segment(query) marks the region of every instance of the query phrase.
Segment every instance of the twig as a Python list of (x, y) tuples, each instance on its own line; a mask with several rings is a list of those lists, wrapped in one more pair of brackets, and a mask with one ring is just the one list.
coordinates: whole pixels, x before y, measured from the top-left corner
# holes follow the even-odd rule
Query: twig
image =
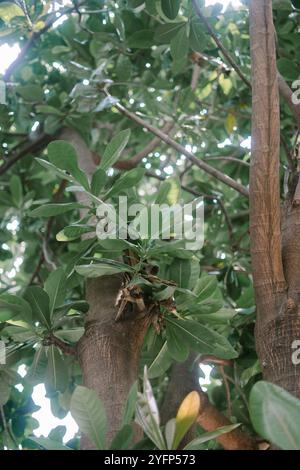
[(202, 21), (205, 25), (209, 33), (215, 42), (216, 44), (223, 54), (225, 58), (231, 66), (237, 73), (238, 75), (245, 84), (251, 89), (251, 84), (249, 80), (248, 80), (234, 60), (218, 38), (213, 29), (205, 17), (202, 13), (199, 6), (197, 2), (197, 0), (193, 0), (193, 5), (197, 15)]
[(13, 152), (11, 156), (8, 156), (8, 158), (2, 166), (0, 166), (0, 175), (4, 174), (12, 166), (28, 154), (37, 152), (41, 149), (45, 147), (52, 139), (53, 141), (53, 136), (47, 135), (48, 134), (43, 134), (32, 142), (28, 141), (28, 144), (24, 146), (24, 148), (17, 153)]
[[(151, 132), (174, 149), (184, 155), (192, 162), (198, 167), (215, 178), (238, 192), (244, 196), (249, 197), (249, 193), (248, 189), (228, 176), (211, 166), (206, 163), (202, 160), (200, 160), (191, 152), (190, 152), (184, 147), (179, 144), (166, 134), (145, 121), (137, 115), (129, 111), (123, 106), (119, 102), (114, 105), (118, 110), (119, 112), (127, 117), (134, 122), (145, 128)], [(104, 91), (107, 96), (111, 95), (106, 91)]]
[(51, 333), (45, 337), (44, 342), (46, 346), (52, 345), (56, 346), (61, 349), (61, 350), (64, 354), (73, 356), (77, 356), (77, 350), (76, 346), (71, 346), (66, 343), (60, 339), (52, 333)]

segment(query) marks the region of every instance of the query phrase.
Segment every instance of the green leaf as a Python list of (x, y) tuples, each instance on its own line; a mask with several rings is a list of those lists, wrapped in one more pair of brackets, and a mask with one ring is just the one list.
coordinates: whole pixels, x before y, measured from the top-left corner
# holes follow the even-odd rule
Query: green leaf
[(127, 39), (127, 46), (130, 48), (146, 49), (150, 48), (153, 44), (153, 38), (154, 34), (152, 30), (139, 30), (141, 31), (137, 31)]
[(201, 434), (202, 435), (198, 437), (193, 440), (185, 446), (183, 450), (187, 450), (191, 451), (198, 450), (202, 450), (202, 449), (201, 445), (224, 434), (228, 433), (240, 426), (239, 422), (238, 424), (235, 424), (222, 427), (219, 428), (214, 431)]
[(28, 302), (22, 298), (15, 295), (5, 293), (0, 295), (0, 322), (3, 322), (9, 320), (18, 316), (26, 321), (30, 322), (32, 317), (32, 311), (30, 306)]
[(44, 381), (48, 362), (47, 353), (46, 354), (47, 348), (44, 346), (40, 346), (36, 349), (32, 363), (26, 377), (30, 382), (35, 384), (40, 383)]
[(211, 275), (205, 274), (198, 279), (198, 280), (193, 291), (193, 292), (197, 297), (197, 303), (201, 302), (212, 296), (215, 291), (216, 291), (218, 285), (216, 277)]
[(167, 322), (166, 329), (166, 335), (168, 351), (172, 358), (179, 362), (182, 362), (186, 360), (189, 354), (189, 347), (182, 339), (181, 331), (177, 328), (172, 325), (171, 323)]
[(161, 0), (161, 7), (163, 12), (169, 19), (174, 20), (177, 16), (179, 11), (180, 5), (180, 0)]
[(173, 205), (177, 203), (179, 201), (181, 192), (181, 187), (178, 178), (169, 178), (163, 182), (160, 186), (158, 193), (155, 200), (155, 204), (164, 204)]
[(255, 384), (250, 393), (249, 407), (251, 420), (255, 429), (261, 436), (274, 444), (284, 450), (300, 450), (300, 436), (299, 432), (300, 420), (300, 400), (295, 397), (282, 388), (278, 386), (264, 381), (260, 381)]
[(44, 288), (48, 295), (50, 300), (49, 309), (50, 307), (50, 317), (52, 316), (54, 309), (63, 303), (65, 299), (66, 293), (66, 277), (63, 268), (58, 268), (50, 274), (45, 282)]
[(123, 426), (128, 425), (131, 423), (134, 418), (137, 398), (138, 386), (137, 381), (136, 380), (131, 387), (127, 398), (124, 410), (122, 421)]
[(198, 391), (192, 391), (185, 397), (178, 410), (176, 417), (176, 429), (172, 447), (173, 449), (177, 449), (177, 448), (185, 435), (197, 419), (199, 413), (200, 405), (200, 399)]
[(17, 93), (26, 101), (31, 102), (39, 102), (43, 101), (44, 97), (43, 91), (41, 87), (38, 85), (26, 85), (22, 86), (18, 86), (16, 89)]
[(190, 27), (189, 44), (194, 51), (201, 52), (205, 49), (207, 43), (207, 39), (208, 37), (204, 30), (202, 25), (197, 17), (191, 18)]
[(50, 310), (49, 306), (50, 302), (48, 294), (41, 288), (37, 286), (29, 286), (26, 291), (24, 297), (31, 307), (33, 314), (37, 320), (43, 324), (43, 325), (49, 329), (51, 328)]
[(53, 107), (54, 106), (44, 105), (37, 105), (35, 108), (37, 114), (41, 113), (42, 114), (47, 114), (59, 116), (63, 116), (63, 113), (59, 110)]
[(149, 379), (157, 378), (158, 377), (165, 373), (166, 371), (170, 366), (172, 362), (172, 358), (168, 350), (168, 345), (167, 341), (164, 341), (161, 348), (160, 348), (151, 361), (148, 368), (148, 375)]
[(100, 192), (105, 184), (107, 177), (106, 173), (102, 168), (98, 168), (95, 172), (92, 177), (91, 186), (91, 191), (93, 195), (98, 196), (99, 196)]
[(134, 169), (129, 171), (121, 175), (121, 177), (114, 183), (113, 187), (109, 190), (105, 196), (105, 199), (114, 196), (112, 195), (117, 195), (121, 192), (129, 188), (136, 186), (138, 182), (142, 179), (146, 171), (142, 168), (136, 168)]
[(184, 65), (185, 63), (184, 59), (186, 59), (188, 52), (189, 42), (188, 40), (186, 28), (182, 28), (177, 32), (176, 37), (172, 38), (170, 48), (171, 54), (175, 62), (176, 61), (181, 61)]
[(225, 337), (204, 325), (191, 320), (185, 320), (171, 319), (170, 317), (166, 317), (168, 331), (170, 325), (173, 327), (173, 331), (177, 329), (176, 336), (177, 334), (178, 341), (185, 342), (194, 350), (202, 354), (211, 354), (224, 359), (229, 359), (236, 358), (238, 355), (229, 342)]
[(84, 234), (92, 232), (95, 232), (95, 227), (86, 225), (73, 224), (73, 225), (68, 226), (56, 234), (56, 240), (60, 242), (65, 242), (74, 240), (80, 237)]
[(169, 271), (169, 279), (175, 282), (179, 287), (187, 289), (194, 287), (196, 283), (200, 273), (200, 268), (199, 261), (194, 259), (184, 259), (174, 258), (174, 259), (170, 266)]
[(1, 2), (0, 7), (0, 17), (5, 23), (9, 23), (12, 19), (18, 16), (25, 16), (23, 11), (20, 6), (12, 2)]
[(87, 207), (79, 203), (64, 203), (58, 204), (52, 203), (50, 204), (43, 205), (32, 210), (29, 214), (30, 217), (50, 217), (67, 213), (76, 209)]
[(20, 177), (17, 175), (13, 175), (10, 180), (10, 188), (12, 199), (12, 200), (17, 208), (20, 208), (22, 203), (23, 197), (23, 192), (22, 183)]
[(99, 262), (88, 265), (80, 265), (75, 267), (75, 271), (79, 274), (86, 277), (91, 278), (104, 276), (116, 274), (122, 272), (134, 272), (134, 270), (131, 266), (121, 263), (110, 260), (99, 260)]
[(61, 170), (51, 163), (45, 160), (38, 158), (34, 159), (47, 170), (50, 171), (55, 174), (61, 178), (71, 182), (74, 183), (74, 178), (72, 177), (64, 171)]
[(59, 350), (56, 346), (52, 345), (49, 348), (47, 353), (48, 361), (46, 373), (46, 379), (45, 383), (51, 390), (63, 392), (65, 391), (68, 384), (68, 370)]
[(133, 438), (133, 431), (131, 426), (127, 424), (127, 425), (123, 426), (119, 432), (114, 437), (110, 446), (110, 450), (126, 450), (128, 449)]
[(103, 450), (105, 445), (106, 419), (105, 411), (102, 403), (95, 391), (82, 386), (77, 386), (72, 396), (70, 408), (71, 413), (78, 425), (81, 432), (85, 434), (88, 439), (100, 450)]
[(177, 22), (175, 23), (163, 24), (158, 27), (155, 31), (155, 35), (154, 38), (157, 42), (164, 44), (168, 44), (171, 40), (178, 32), (181, 28), (185, 28), (186, 22)]
[(277, 66), (279, 71), (286, 79), (295, 80), (299, 77), (299, 69), (297, 65), (294, 61), (284, 58), (282, 58), (277, 61)]
[(100, 167), (105, 171), (115, 163), (119, 158), (122, 152), (126, 146), (129, 140), (130, 136), (130, 130), (129, 129), (122, 131), (114, 137), (110, 142), (106, 148), (103, 156), (101, 160)]
[(33, 442), (43, 448), (47, 450), (74, 450), (69, 447), (64, 445), (57, 441), (44, 437), (40, 436), (42, 437), (29, 437), (28, 440)]
[(62, 140), (57, 140), (50, 143), (47, 148), (48, 152), (48, 156), (50, 161), (54, 166), (70, 173), (74, 178), (78, 182), (87, 190), (89, 190), (89, 183), (85, 174), (78, 166), (77, 159), (77, 154), (75, 148), (71, 144), (66, 141)]

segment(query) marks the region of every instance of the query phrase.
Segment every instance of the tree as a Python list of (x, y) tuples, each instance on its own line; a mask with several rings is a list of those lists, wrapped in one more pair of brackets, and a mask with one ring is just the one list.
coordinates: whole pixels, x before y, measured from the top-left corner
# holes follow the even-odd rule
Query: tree
[[(67, 4), (26, 0), (0, 3), (1, 38), (9, 44), (19, 43), (22, 50), (3, 75), (5, 90), (0, 108), (1, 143), (1, 252), (0, 335), (6, 351), (6, 363), (0, 367), (1, 447), (62, 448), (63, 429), (56, 428), (46, 440), (32, 437), (37, 422), (31, 416), (35, 409), (31, 396), (34, 385), (44, 381), (54, 415), (61, 417), (71, 410), (82, 431), (81, 448), (191, 448), (254, 449), (272, 444), (285, 449), (300, 447), (297, 429), (300, 418), (300, 385), (297, 353), (300, 337), (298, 297), (299, 271), (298, 239), (299, 199), (297, 148), (300, 125), (300, 105), (297, 96), (298, 61), (297, 40), (300, 6), (298, 1), (251, 0), (237, 9), (206, 5), (203, 0), (74, 1)], [(150, 237), (141, 211), (132, 214), (128, 222), (118, 218), (118, 229), (126, 236), (104, 239), (98, 234), (111, 230), (106, 212), (118, 206), (121, 195), (129, 204), (163, 204), (167, 207), (203, 197), (205, 210), (204, 247), (193, 249), (174, 234), (163, 240), (169, 224), (160, 225), (160, 237)], [(213, 366), (206, 394), (199, 387), (199, 363)], [(28, 368), (23, 380), (17, 371), (22, 363)], [(67, 443), (67, 447), (78, 448), (78, 438)], [(13, 386), (22, 382), (22, 392)]]

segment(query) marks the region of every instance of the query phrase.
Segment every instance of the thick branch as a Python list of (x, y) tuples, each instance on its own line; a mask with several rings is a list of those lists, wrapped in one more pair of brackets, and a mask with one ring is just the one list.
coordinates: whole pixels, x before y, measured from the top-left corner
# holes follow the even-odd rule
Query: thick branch
[(194, 154), (190, 152), (184, 147), (179, 144), (166, 134), (145, 121), (135, 114), (130, 112), (123, 106), (119, 103), (116, 103), (114, 106), (124, 115), (136, 123), (148, 130), (177, 151), (184, 155), (194, 164), (201, 169), (223, 183), (239, 192), (241, 194), (247, 197), (249, 196), (248, 189), (228, 176), (204, 162), (204, 161), (197, 158)]
[(265, 320), (276, 311), (274, 294), (285, 290), (285, 284), (281, 253), (279, 170), (280, 129), (279, 102), (275, 42), (272, 14), (272, 0), (251, 0), (250, 5), (250, 30), (252, 69), (252, 150), (250, 174), (250, 229), (252, 268), (258, 308), (260, 315)]

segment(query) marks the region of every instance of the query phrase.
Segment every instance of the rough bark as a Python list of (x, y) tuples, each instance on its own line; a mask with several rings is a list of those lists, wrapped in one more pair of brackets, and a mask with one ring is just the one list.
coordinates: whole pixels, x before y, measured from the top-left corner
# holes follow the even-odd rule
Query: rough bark
[(292, 363), (292, 343), (300, 335), (299, 318), (299, 290), (300, 272), (299, 253), (300, 241), (298, 228), (300, 221), (298, 208), (288, 201), (283, 207), (281, 220), (279, 181), (279, 162), (280, 128), (278, 80), (276, 61), (275, 41), (271, 0), (250, 0), (250, 26), (252, 69), (252, 149), (250, 179), (250, 232), (252, 267), (257, 309), (256, 337), (257, 351), (262, 365), (264, 378), (281, 386), (295, 395), (300, 397), (300, 368)]
[[(78, 357), (82, 371), (84, 385), (96, 391), (103, 402), (106, 410), (108, 426), (107, 437), (108, 444), (120, 428), (123, 409), (130, 389), (138, 375), (139, 354), (148, 325), (148, 319), (146, 315), (136, 315), (132, 313), (127, 315), (124, 320), (116, 323), (115, 318), (117, 313), (116, 298), (121, 287), (122, 280), (121, 276), (115, 275), (92, 279), (88, 279), (86, 283), (86, 298), (90, 306), (85, 323), (85, 332), (78, 345)], [(76, 149), (79, 157), (79, 164), (89, 178), (95, 169), (95, 165), (92, 154), (83, 140), (76, 131), (66, 129), (61, 133), (60, 138), (70, 141)], [(93, 449), (93, 445), (83, 436), (81, 443), (82, 450)], [(77, 192), (76, 198), (81, 202), (86, 202), (86, 194)], [(136, 440), (140, 437), (140, 430), (136, 430)]]

